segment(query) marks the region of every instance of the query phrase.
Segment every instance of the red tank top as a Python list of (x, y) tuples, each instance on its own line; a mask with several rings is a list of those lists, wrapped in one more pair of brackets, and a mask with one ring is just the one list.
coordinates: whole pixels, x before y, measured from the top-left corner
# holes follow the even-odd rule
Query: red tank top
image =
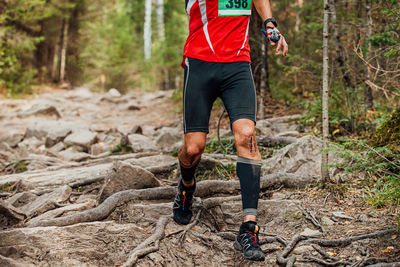
[(249, 26), (252, 4), (252, 0), (187, 0), (186, 5), (186, 11), (189, 17), (189, 34), (184, 47), (184, 58), (189, 57), (212, 62), (229, 62), (246, 61), (250, 62), (250, 50), (248, 42)]

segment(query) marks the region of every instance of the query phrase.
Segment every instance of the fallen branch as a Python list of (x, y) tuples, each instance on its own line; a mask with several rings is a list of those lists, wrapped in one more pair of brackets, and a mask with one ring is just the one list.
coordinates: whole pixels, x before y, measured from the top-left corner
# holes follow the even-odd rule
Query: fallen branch
[(306, 219), (310, 220), (313, 224), (315, 226), (321, 229), (322, 232), (325, 233), (325, 229), (318, 220), (319, 219), (316, 219), (312, 212), (308, 208), (304, 208), (300, 206), (300, 208), (303, 212), (304, 216), (305, 214)]
[[(64, 226), (79, 223), (96, 221), (104, 219), (117, 207), (129, 201), (138, 200), (172, 200), (176, 194), (176, 187), (156, 187), (158, 188), (153, 188), (130, 190), (121, 191), (114, 194), (109, 197), (97, 207), (83, 212), (67, 216), (41, 221), (31, 225), (28, 227), (49, 226)], [(198, 197), (208, 197), (217, 194), (232, 194), (240, 192), (240, 183), (237, 181), (230, 181), (208, 180), (206, 181), (202, 181), (197, 184), (197, 189), (195, 195)], [(283, 185), (288, 188), (304, 186), (315, 181), (312, 176), (304, 176), (284, 173), (286, 174), (272, 174), (264, 176), (261, 180), (261, 190), (274, 186)], [(218, 203), (218, 200), (207, 200), (202, 201), (205, 208), (209, 207)], [(236, 198), (240, 199), (240, 195), (233, 198)]]
[(319, 239), (311, 239), (307, 241), (310, 243), (317, 244), (324, 247), (334, 247), (343, 246), (343, 247), (348, 245), (355, 241), (357, 241), (365, 239), (376, 238), (384, 236), (388, 234), (390, 234), (396, 231), (396, 229), (392, 228), (394, 229), (389, 229), (380, 231), (373, 233), (363, 235), (348, 237), (350, 238), (335, 239), (331, 240)]
[(296, 257), (294, 256), (287, 258), (287, 257), (297, 244), (299, 242), (308, 238), (300, 234), (296, 234), (296, 235), (292, 237), (292, 238), (281, 253), (277, 255), (277, 261), (280, 266), (284, 266), (289, 267), (293, 266), (296, 260)]
[[(128, 259), (122, 266), (125, 267), (133, 266), (137, 261), (139, 258), (153, 252), (158, 251), (159, 247), (159, 242), (163, 239), (166, 225), (170, 216), (162, 216), (158, 221), (154, 232), (152, 235), (140, 244), (132, 251), (131, 252)], [(151, 247), (146, 247), (149, 245), (153, 243), (156, 243)]]

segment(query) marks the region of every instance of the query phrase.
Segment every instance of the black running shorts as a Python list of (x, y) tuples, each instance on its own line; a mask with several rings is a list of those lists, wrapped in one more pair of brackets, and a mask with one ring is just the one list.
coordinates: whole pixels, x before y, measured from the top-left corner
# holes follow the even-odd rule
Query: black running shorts
[(242, 61), (229, 63), (211, 62), (204, 61), (192, 58), (187, 58), (185, 63), (184, 76), (183, 108), (184, 118), (184, 132), (209, 132), (209, 118), (214, 101), (219, 97), (222, 99), (229, 116), (231, 124), (238, 119), (246, 118), (256, 122), (257, 103), (255, 87), (249, 62)]

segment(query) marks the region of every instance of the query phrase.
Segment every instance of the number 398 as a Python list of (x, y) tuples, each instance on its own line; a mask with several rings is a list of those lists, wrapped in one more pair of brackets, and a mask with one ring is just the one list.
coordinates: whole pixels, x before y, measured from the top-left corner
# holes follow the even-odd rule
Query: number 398
[(247, 0), (229, 0), (228, 3), (227, 5), (226, 3), (226, 8), (234, 8), (232, 7), (239, 8), (246, 8), (248, 7), (248, 3)]

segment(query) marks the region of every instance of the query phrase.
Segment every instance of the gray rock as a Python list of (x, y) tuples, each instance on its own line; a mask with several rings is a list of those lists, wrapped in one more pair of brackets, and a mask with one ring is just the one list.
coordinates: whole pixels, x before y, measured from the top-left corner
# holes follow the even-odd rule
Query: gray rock
[(71, 187), (65, 185), (53, 191), (54, 192), (44, 194), (40, 196), (32, 202), (28, 203), (28, 204), (21, 207), (20, 206), (21, 211), (25, 212), (28, 216), (32, 215), (36, 213), (38, 214), (43, 213), (56, 207), (56, 203), (58, 203), (66, 201), (69, 197), (72, 191)]
[(45, 142), (46, 147), (49, 148), (62, 141), (63, 141), (66, 136), (72, 132), (70, 131), (72, 131), (70, 127), (60, 127), (60, 128), (50, 132), (47, 135)]
[(183, 138), (183, 132), (181, 132), (179, 128), (165, 127), (163, 127), (160, 131), (160, 132), (156, 140), (156, 144), (161, 148), (165, 148), (170, 149), (176, 143), (182, 140)]
[(59, 152), (59, 154), (64, 160), (69, 161), (76, 161), (78, 162), (89, 158), (90, 156), (91, 155), (83, 152), (76, 151), (78, 150), (74, 147), (71, 147), (63, 151)]
[(112, 97), (121, 97), (121, 94), (117, 89), (113, 88), (109, 90), (107, 94)]
[(322, 233), (321, 232), (317, 230), (313, 230), (309, 228), (305, 228), (300, 234), (303, 236), (308, 237), (318, 237), (322, 235)]
[(293, 251), (293, 254), (298, 255), (306, 254), (309, 255), (314, 251), (314, 248), (311, 246), (307, 245), (303, 245), (303, 246), (296, 247)]
[(329, 218), (325, 216), (321, 218), (321, 221), (322, 225), (330, 226), (334, 225), (335, 222), (333, 221)]
[(16, 131), (11, 131), (7, 133), (7, 134), (0, 137), (0, 143), (3, 142), (7, 143), (10, 147), (14, 148), (15, 147), (22, 141), (24, 137), (24, 133), (23, 133)]
[(131, 129), (129, 133), (130, 134), (143, 134), (143, 130), (141, 126), (139, 125), (134, 125)]
[(129, 141), (129, 145), (130, 145), (134, 153), (138, 152), (147, 151), (153, 151), (157, 150), (157, 148), (154, 143), (151, 139), (143, 135), (135, 134), (130, 134), (128, 137)]
[(54, 154), (56, 154), (63, 150), (64, 148), (65, 150), (65, 144), (62, 142), (60, 142), (50, 148), (49, 151), (50, 152)]
[(258, 131), (259, 131), (261, 135), (272, 136), (278, 135), (279, 133), (286, 132), (298, 131), (300, 127), (299, 123), (296, 120), (301, 116), (299, 115), (289, 115), (291, 116), (287, 116), (262, 120), (257, 121), (257, 125), (256, 127)]
[(117, 163), (115, 167), (116, 171), (105, 183), (101, 191), (99, 199), (100, 203), (110, 196), (117, 192), (130, 189), (141, 189), (161, 186), (159, 182), (151, 172), (145, 170), (145, 169), (122, 162)]
[(25, 133), (25, 138), (29, 138), (33, 136), (39, 139), (45, 138), (49, 135), (50, 136), (57, 136), (61, 134), (59, 132), (69, 131), (88, 130), (88, 126), (86, 124), (79, 122), (56, 121), (48, 120), (42, 120), (34, 123), (28, 126)]
[(131, 102), (125, 106), (124, 109), (131, 111), (136, 111), (141, 109), (140, 105), (137, 103)]
[(64, 141), (65, 144), (71, 146), (75, 145), (83, 147), (85, 151), (88, 151), (90, 147), (96, 140), (96, 133), (94, 133), (88, 130), (79, 130), (75, 132), (74, 132), (66, 137)]
[(354, 218), (348, 215), (347, 215), (343, 212), (332, 212), (332, 216), (337, 219), (351, 220), (355, 219)]
[[(321, 170), (321, 155), (322, 141), (316, 137), (309, 135), (301, 138), (295, 143), (289, 145), (275, 152), (273, 156), (267, 160), (263, 160), (263, 170), (265, 174), (280, 172), (282, 172), (320, 176)], [(344, 159), (335, 156), (335, 152), (329, 152), (330, 164), (336, 164), (334, 163), (344, 162)], [(331, 173), (335, 172), (335, 168), (332, 168)]]
[(44, 102), (39, 102), (21, 111), (17, 116), (20, 117), (26, 117), (30, 116), (41, 115), (54, 116), (58, 118), (61, 118), (60, 112), (57, 109), (53, 104)]
[(18, 143), (18, 147), (20, 150), (21, 157), (22, 156), (27, 156), (31, 153), (35, 153), (38, 148), (43, 144), (43, 142), (34, 137), (30, 137), (32, 138), (25, 138), (22, 142)]

